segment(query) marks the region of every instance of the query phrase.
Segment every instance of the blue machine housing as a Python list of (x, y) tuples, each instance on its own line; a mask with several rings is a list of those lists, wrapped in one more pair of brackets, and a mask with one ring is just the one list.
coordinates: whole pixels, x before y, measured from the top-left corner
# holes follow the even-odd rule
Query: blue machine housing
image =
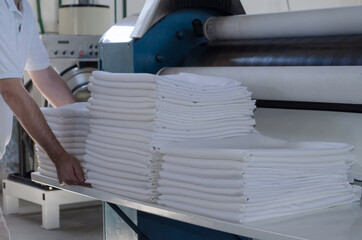
[[(186, 58), (192, 50), (207, 42), (206, 38), (202, 36), (202, 25), (208, 17), (226, 15), (223, 12), (210, 9), (183, 9), (168, 15), (155, 25), (140, 39), (131, 39), (127, 42), (112, 43), (101, 41), (99, 45), (99, 62), (100, 70), (111, 72), (134, 73), (156, 73), (165, 66), (170, 67), (183, 66)], [(120, 35), (129, 34), (129, 32), (124, 33), (119, 32)]]

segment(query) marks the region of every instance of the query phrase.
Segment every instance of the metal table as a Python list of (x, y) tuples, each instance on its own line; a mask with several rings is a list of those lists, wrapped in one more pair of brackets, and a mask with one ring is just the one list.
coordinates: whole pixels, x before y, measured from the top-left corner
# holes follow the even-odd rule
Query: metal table
[(276, 218), (272, 219), (244, 224), (237, 224), (210, 218), (174, 209), (160, 205), (142, 202), (98, 191), (94, 189), (80, 186), (60, 186), (57, 180), (43, 176), (36, 172), (32, 174), (32, 180), (39, 183), (48, 185), (90, 197), (107, 202), (168, 218), (191, 224), (229, 233), (264, 240), (327, 240), (331, 239), (336, 240), (358, 240), (362, 239), (362, 208), (359, 202), (352, 205), (338, 207), (285, 217)]

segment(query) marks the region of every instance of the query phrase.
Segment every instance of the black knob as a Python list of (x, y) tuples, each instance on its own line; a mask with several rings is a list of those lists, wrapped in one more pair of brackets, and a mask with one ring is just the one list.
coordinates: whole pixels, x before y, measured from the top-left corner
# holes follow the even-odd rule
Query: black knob
[(67, 55), (65, 54), (68, 52), (64, 51), (62, 53), (63, 55)]
[(58, 55), (58, 51), (56, 51), (55, 50), (54, 55)]
[(92, 56), (93, 54), (92, 50), (91, 52), (90, 50), (89, 55)]
[(70, 54), (73, 55), (74, 55), (74, 51), (71, 51)]

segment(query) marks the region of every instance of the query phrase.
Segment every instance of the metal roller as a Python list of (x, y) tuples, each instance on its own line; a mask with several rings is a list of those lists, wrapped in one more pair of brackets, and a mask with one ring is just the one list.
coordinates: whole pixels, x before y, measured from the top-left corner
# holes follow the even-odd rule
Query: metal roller
[(248, 39), (282, 38), (299, 37), (330, 36), (362, 34), (362, 6), (354, 6), (352, 7), (334, 8), (291, 12), (287, 12), (266, 14), (244, 15), (221, 17), (215, 17), (208, 19), (204, 25), (204, 32), (209, 41), (222, 41)]
[(348, 104), (357, 104), (362, 106), (362, 83), (361, 79), (362, 73), (362, 66), (340, 66), (336, 67), (328, 66), (323, 67), (198, 67), (166, 68), (160, 71), (160, 75), (174, 74), (185, 72), (207, 75), (225, 77), (239, 81), (253, 92), (253, 98), (260, 100), (287, 101), (325, 103)]

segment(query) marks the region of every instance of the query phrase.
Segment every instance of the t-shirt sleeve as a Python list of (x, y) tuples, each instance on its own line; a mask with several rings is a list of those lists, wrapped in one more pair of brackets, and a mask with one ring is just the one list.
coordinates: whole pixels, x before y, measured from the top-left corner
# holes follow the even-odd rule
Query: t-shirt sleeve
[(50, 65), (49, 61), (49, 57), (45, 48), (42, 41), (41, 40), (35, 23), (33, 26), (30, 47), (25, 68), (25, 70), (31, 70), (29, 71), (37, 70), (41, 70), (46, 68)]
[(19, 65), (20, 57), (16, 48), (16, 44), (13, 43), (16, 38), (16, 33), (13, 29), (9, 27), (10, 23), (10, 19), (8, 19), (2, 9), (0, 11), (0, 41), (0, 79), (11, 78), (22, 78), (23, 72)]

